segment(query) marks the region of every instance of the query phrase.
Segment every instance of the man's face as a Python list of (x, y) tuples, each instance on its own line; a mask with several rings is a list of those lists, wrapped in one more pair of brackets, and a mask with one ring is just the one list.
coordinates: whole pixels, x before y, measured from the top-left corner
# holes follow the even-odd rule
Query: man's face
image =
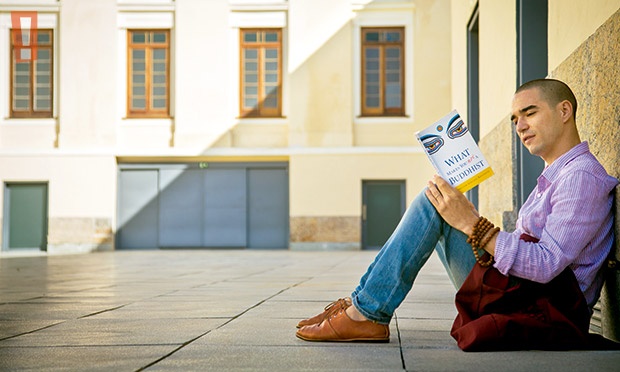
[(511, 120), (515, 127), (516, 133), (520, 136), (521, 141), (531, 154), (541, 157), (548, 164), (554, 161), (557, 156), (554, 152), (555, 148), (554, 144), (559, 140), (562, 133), (563, 127), (559, 108), (550, 106), (541, 96), (537, 88), (532, 88), (517, 93), (513, 98), (512, 107)]

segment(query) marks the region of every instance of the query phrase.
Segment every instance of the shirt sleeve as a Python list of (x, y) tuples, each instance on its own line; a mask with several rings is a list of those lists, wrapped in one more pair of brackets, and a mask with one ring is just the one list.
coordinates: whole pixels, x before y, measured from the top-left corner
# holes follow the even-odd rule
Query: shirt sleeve
[(504, 275), (511, 275), (542, 283), (547, 283), (567, 267), (591, 241), (608, 216), (609, 208), (609, 194), (595, 176), (585, 171), (574, 171), (569, 175), (560, 178), (552, 185), (548, 196), (549, 202), (547, 207), (541, 205), (541, 209), (547, 209), (549, 213), (539, 210), (523, 218), (535, 218), (537, 223), (543, 223), (538, 243), (526, 242), (519, 239), (520, 232), (511, 233), (500, 232), (496, 241), (495, 254), (495, 267)]

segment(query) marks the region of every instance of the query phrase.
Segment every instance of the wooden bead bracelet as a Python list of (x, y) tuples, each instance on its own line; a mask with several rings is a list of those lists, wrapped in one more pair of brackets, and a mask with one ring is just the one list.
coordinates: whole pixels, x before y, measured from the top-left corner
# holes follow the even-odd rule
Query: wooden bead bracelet
[(474, 224), (472, 234), (467, 238), (467, 243), (471, 245), (474, 256), (479, 264), (484, 267), (491, 265), (493, 261), (493, 257), (492, 255), (488, 261), (482, 261), (478, 253), (479, 250), (483, 249), (500, 230), (500, 228), (493, 225), (489, 220), (482, 216), (480, 216), (477, 222)]

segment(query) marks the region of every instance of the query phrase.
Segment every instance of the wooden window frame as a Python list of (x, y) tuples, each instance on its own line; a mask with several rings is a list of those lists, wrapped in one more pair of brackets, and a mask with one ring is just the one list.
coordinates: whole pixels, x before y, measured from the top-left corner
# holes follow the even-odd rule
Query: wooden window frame
[[(405, 116), (405, 39), (405, 27), (361, 27), (361, 116)], [(401, 99), (399, 108), (386, 108), (386, 76), (385, 60), (386, 62), (385, 49), (388, 47), (398, 47), (400, 51), (400, 97)], [(366, 107), (366, 89), (367, 85), (366, 78), (366, 49), (370, 47), (375, 48), (379, 48), (379, 71), (380, 73), (379, 82), (380, 87), (379, 94), (380, 107)], [(380, 34), (388, 32), (395, 32), (399, 32), (400, 37), (398, 42), (390, 42), (380, 40), (376, 42), (370, 42), (366, 41), (366, 34), (370, 32), (379, 32)]]
[[(242, 28), (239, 33), (240, 40), (239, 69), (239, 80), (240, 84), (239, 97), (239, 116), (246, 118), (259, 118), (282, 117), (282, 72), (283, 68), (282, 47), (282, 28)], [(258, 50), (258, 80), (257, 84), (258, 100), (258, 108), (247, 108), (244, 106), (245, 96), (245, 83), (244, 52), (249, 49), (254, 49)], [(277, 60), (278, 64), (277, 79), (277, 108), (264, 107), (263, 103), (265, 99), (264, 93), (265, 75), (264, 67), (265, 49), (277, 49)], [(247, 33), (257, 33), (262, 36), (255, 42), (245, 42), (244, 35)], [(276, 32), (278, 36), (277, 42), (270, 42), (264, 41), (264, 34)]]
[[(34, 40), (34, 44), (31, 49), (32, 57), (29, 68), (29, 74), (30, 78), (29, 85), (29, 110), (16, 110), (14, 107), (15, 91), (14, 93), (15, 68), (16, 60), (15, 51), (20, 48), (14, 44), (14, 37), (22, 30), (14, 29), (10, 29), (10, 94), (9, 110), (11, 118), (52, 118), (54, 107), (54, 29), (38, 29), (31, 36), (38, 35), (45, 33), (49, 33), (50, 40), (49, 45), (43, 45), (39, 44), (38, 40)], [(35, 72), (35, 66), (38, 52), (42, 50), (49, 50), (50, 56), (50, 66), (49, 71), (50, 83), (49, 90), (50, 88), (49, 99), (50, 101), (49, 110), (35, 110), (34, 106), (35, 94), (35, 83), (36, 79)]]
[[(171, 33), (169, 29), (127, 29), (127, 90), (126, 94), (127, 114), (127, 118), (170, 118), (170, 37)], [(166, 103), (164, 109), (151, 108), (153, 98), (151, 86), (153, 72), (152, 59), (152, 51), (156, 49), (165, 49), (165, 58), (166, 62), (165, 71), (166, 77), (165, 81), (166, 89)], [(133, 87), (133, 58), (132, 51), (136, 49), (145, 49), (145, 109), (132, 109)], [(144, 43), (134, 43), (132, 37), (134, 33), (147, 33), (151, 40), (154, 33), (166, 33), (166, 43), (156, 43), (148, 41)]]

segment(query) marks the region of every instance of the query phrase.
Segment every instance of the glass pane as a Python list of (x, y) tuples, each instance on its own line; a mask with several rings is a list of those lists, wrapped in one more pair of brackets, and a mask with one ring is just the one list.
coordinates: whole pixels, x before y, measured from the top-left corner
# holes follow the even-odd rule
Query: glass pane
[(39, 73), (36, 77), (36, 80), (37, 84), (44, 84), (49, 85), (50, 81), (50, 77), (49, 74), (44, 75), (40, 74)]
[(166, 50), (164, 49), (154, 49), (153, 52), (153, 58), (156, 60), (165, 60), (166, 58)]
[(246, 62), (245, 65), (245, 71), (257, 71), (258, 69), (258, 64), (255, 62)]
[(276, 74), (266, 74), (264, 78), (266, 83), (277, 83), (278, 81), (278, 75)]
[(132, 32), (131, 39), (133, 43), (145, 43), (147, 39), (146, 34), (146, 32)]
[(20, 100), (14, 100), (14, 109), (28, 109), (29, 107), (29, 100), (25, 99), (27, 100), (18, 99)]
[(386, 108), (400, 108), (401, 106), (401, 102), (400, 95), (396, 96), (387, 96), (386, 99)]
[(386, 94), (389, 95), (400, 95), (400, 91), (401, 89), (400, 84), (396, 83), (389, 83), (391, 84), (386, 84)]
[(385, 39), (385, 41), (390, 42), (399, 42), (400, 40), (400, 32), (386, 32)]
[(29, 72), (29, 62), (21, 62), (15, 64), (15, 71), (20, 72)]
[(400, 74), (398, 73), (390, 73), (386, 74), (386, 82), (389, 83), (396, 83), (400, 82)]
[(372, 31), (374, 32), (367, 32), (365, 35), (365, 41), (368, 42), (378, 42), (379, 40), (379, 32)]
[(163, 75), (154, 75), (152, 80), (154, 84), (165, 84), (166, 82), (166, 76), (162, 74)]
[(166, 64), (164, 63), (153, 63), (153, 71), (158, 72), (165, 72), (166, 70)]
[(366, 82), (373, 83), (378, 83), (379, 81), (379, 74), (377, 73), (367, 73), (366, 76)]
[(166, 107), (166, 100), (164, 99), (154, 99), (153, 102), (153, 108), (158, 109), (165, 109)]
[(36, 65), (36, 71), (39, 72), (49, 72), (50, 70), (50, 63), (46, 62), (37, 62)]
[(49, 32), (44, 32), (41, 31), (37, 32), (37, 43), (40, 44), (44, 45), (52, 43), (51, 42), (51, 33)]
[(268, 71), (277, 71), (278, 67), (278, 63), (276, 62), (269, 62), (265, 63), (265, 70)]
[(277, 59), (278, 57), (278, 50), (276, 49), (266, 49), (265, 52), (265, 57), (269, 59)]
[(366, 63), (366, 69), (375, 71), (379, 69), (379, 61), (377, 60), (367, 60)]
[(50, 88), (48, 87), (37, 87), (36, 91), (36, 95), (39, 96), (46, 96), (46, 97), (50, 95)]
[(258, 57), (258, 50), (256, 49), (245, 49), (244, 52), (244, 57), (247, 59), (257, 59)]
[(265, 96), (269, 96), (269, 95), (277, 93), (277, 86), (265, 86), (263, 91), (263, 95)]
[(263, 101), (263, 107), (266, 108), (277, 108), (278, 106), (278, 102), (277, 95), (275, 94), (273, 94), (269, 96)]
[(375, 58), (379, 58), (379, 49), (377, 48), (366, 48), (365, 53), (366, 58), (369, 59)]
[(132, 64), (133, 70), (133, 71), (137, 71), (139, 72), (141, 71), (145, 71), (146, 67), (146, 64), (142, 62), (135, 62)]
[(389, 58), (400, 58), (400, 48), (386, 48), (386, 57)]
[(366, 107), (372, 108), (376, 108), (379, 107), (379, 98), (377, 97), (368, 97), (367, 95), (366, 100)]
[(17, 96), (28, 96), (30, 92), (30, 89), (27, 87), (18, 87), (14, 88), (14, 95)]
[(244, 42), (257, 42), (258, 39), (257, 32), (244, 32), (244, 34), (243, 38)]
[(36, 99), (35, 97), (34, 108), (36, 110), (49, 110), (51, 101), (48, 99)]
[(397, 60), (388, 60), (386, 64), (386, 69), (389, 70), (400, 70), (400, 62)]
[(246, 72), (245, 77), (245, 79), (244, 79), (246, 83), (257, 83), (258, 81), (258, 75), (256, 74), (247, 74)]
[(135, 98), (133, 99), (132, 100), (132, 109), (146, 109), (146, 103), (145, 99), (141, 98)]
[(278, 40), (278, 33), (276, 32), (266, 32), (265, 35), (265, 42), (277, 42)]
[(23, 48), (25, 49), (20, 49), (16, 51), (19, 53), (19, 59), (26, 60), (31, 60), (32, 58), (32, 51), (31, 49), (27, 49)]
[(38, 59), (49, 60), (50, 58), (50, 50), (46, 49), (38, 49), (37, 53), (37, 57)]
[(26, 75), (19, 75), (15, 77), (15, 83), (19, 85), (28, 85), (30, 82), (29, 74), (24, 74)]
[(145, 50), (143, 49), (136, 49), (132, 50), (132, 56), (134, 60), (144, 60), (145, 58)]
[(379, 86), (377, 85), (368, 85), (366, 89), (366, 93), (370, 95), (378, 95), (379, 93)]
[(139, 96), (144, 97), (146, 93), (145, 87), (143, 86), (134, 86), (132, 90), (132, 94), (135, 96)]
[(144, 84), (146, 80), (145, 79), (145, 75), (143, 74), (133, 74), (132, 77), (132, 81), (135, 83), (140, 84)]
[(255, 98), (250, 97), (246, 97), (244, 100), (244, 107), (247, 108), (256, 108), (258, 104), (258, 100)]
[(153, 87), (152, 90), (152, 94), (155, 96), (164, 96), (165, 98), (166, 92), (166, 88), (164, 87)]
[(166, 43), (167, 38), (167, 34), (164, 32), (155, 32), (153, 35), (153, 42), (156, 43)]
[(246, 86), (244, 90), (245, 95), (250, 96), (248, 95), (252, 95), (256, 96), (258, 93), (258, 87), (254, 86)]

